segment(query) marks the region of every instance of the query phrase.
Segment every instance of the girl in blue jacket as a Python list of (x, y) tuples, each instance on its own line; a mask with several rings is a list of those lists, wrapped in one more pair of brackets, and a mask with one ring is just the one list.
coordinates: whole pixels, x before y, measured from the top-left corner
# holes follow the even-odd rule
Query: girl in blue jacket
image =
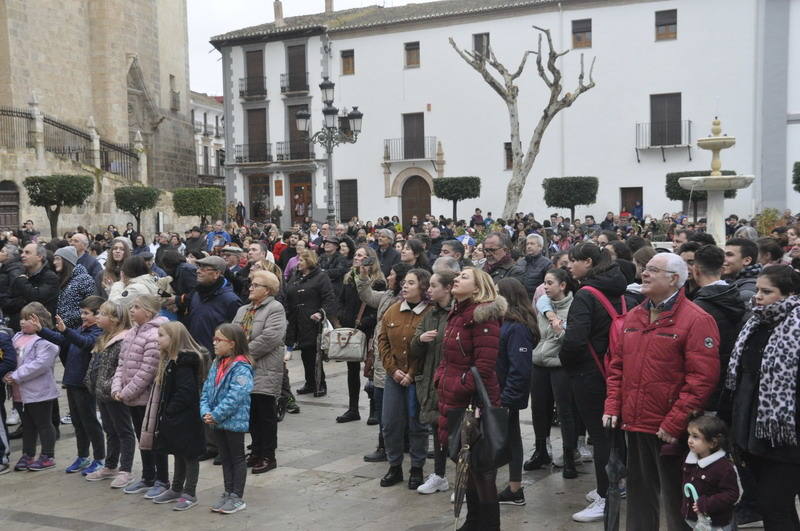
[(204, 422), (213, 428), (217, 443), (222, 464), (225, 491), (221, 497), (210, 509), (215, 512), (230, 514), (246, 508), (243, 496), (247, 471), (245, 459), (244, 442), (244, 434), (249, 430), (250, 400), (250, 393), (253, 387), (253, 370), (248, 355), (248, 342), (245, 334), (240, 326), (225, 322), (216, 329), (213, 339), (215, 358), (203, 387), (200, 403), (200, 415)]

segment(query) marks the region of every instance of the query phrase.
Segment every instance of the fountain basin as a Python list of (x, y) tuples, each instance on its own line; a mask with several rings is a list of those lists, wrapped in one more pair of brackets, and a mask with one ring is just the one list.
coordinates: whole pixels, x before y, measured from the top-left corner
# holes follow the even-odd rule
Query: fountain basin
[(736, 141), (735, 137), (719, 136), (709, 136), (711, 137), (699, 138), (697, 141), (698, 147), (702, 149), (711, 150), (719, 150), (726, 149), (735, 145)]
[(739, 189), (748, 187), (754, 180), (755, 176), (743, 176), (738, 175), (734, 176), (713, 176), (683, 177), (678, 180), (679, 185), (686, 190), (707, 191), (721, 191), (733, 189)]

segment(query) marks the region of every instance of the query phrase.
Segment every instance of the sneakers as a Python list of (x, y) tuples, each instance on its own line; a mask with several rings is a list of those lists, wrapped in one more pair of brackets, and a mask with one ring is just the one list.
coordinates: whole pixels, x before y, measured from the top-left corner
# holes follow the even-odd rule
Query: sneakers
[(601, 498), (599, 497), (593, 501), (584, 509), (572, 515), (572, 519), (577, 522), (592, 522), (603, 521), (604, 517), (605, 502), (605, 498)]
[(224, 492), (221, 496), (218, 501), (213, 504), (209, 509), (214, 512), (219, 512), (225, 504), (230, 495), (228, 492)]
[(83, 470), (80, 474), (85, 477), (92, 473), (101, 469), (104, 467), (104, 461), (100, 460), (93, 460), (90, 465)]
[(576, 459), (576, 463), (579, 462), (589, 462), (593, 461), (593, 450), (587, 445), (584, 437), (578, 437), (578, 451), (580, 454), (580, 460)]
[[(144, 493), (148, 492), (153, 485), (143, 480), (139, 480), (130, 484), (122, 490), (126, 494), (135, 494)], [(113, 488), (113, 482), (112, 485)]]
[(524, 491), (522, 487), (516, 492), (512, 492), (508, 485), (503, 491), (498, 494), (498, 504), (524, 506), (526, 503), (524, 495)]
[(290, 397), (288, 401), (287, 402), (286, 408), (286, 412), (290, 414), (299, 414), (300, 412), (300, 407), (298, 406), (294, 397)]
[(117, 473), (116, 469), (111, 469), (104, 466), (103, 467), (85, 475), (87, 481), (99, 481), (116, 477)]
[(65, 425), (71, 425), (72, 423), (71, 415), (68, 414), (60, 418), (60, 424)]
[[(160, 481), (156, 481), (147, 491), (144, 496), (145, 499), (154, 499), (158, 497), (169, 489), (169, 484)], [(178, 494), (180, 493), (176, 493), (176, 499)]]
[[(151, 499), (156, 504), (164, 504), (177, 501), (182, 497), (182, 494), (171, 489), (167, 489), (157, 496)], [(153, 488), (156, 489), (155, 485)]]
[[(127, 471), (119, 471), (113, 481), (111, 482), (110, 487), (116, 489), (125, 488), (129, 486), (133, 480), (132, 473)], [(89, 481), (95, 481), (93, 478)], [(89, 479), (88, 475), (86, 479)]]
[(441, 492), (449, 490), (449, 483), (446, 477), (441, 477), (434, 473), (432, 473), (427, 478), (423, 484), (416, 489), (419, 494), (432, 494), (437, 492)]
[(65, 469), (65, 472), (69, 474), (72, 473), (76, 473), (85, 469), (89, 467), (91, 463), (89, 459), (85, 457), (77, 457), (74, 462)]
[(246, 508), (246, 503), (240, 497), (235, 494), (231, 493), (227, 499), (225, 503), (219, 510), (220, 513), (227, 514), (232, 514)]
[(28, 470), (29, 465), (34, 462), (33, 458), (23, 454), (18, 461), (14, 467), (14, 471), (24, 471)]
[(597, 489), (594, 489), (590, 491), (585, 495), (586, 502), (592, 503), (599, 499), (600, 499), (600, 497), (597, 491)]
[(179, 511), (184, 511), (190, 509), (198, 504), (197, 498), (185, 493), (180, 496), (172, 510)]
[(9, 463), (0, 462), (0, 475), (10, 472), (12, 469)]
[(7, 416), (6, 425), (9, 426), (20, 424), (21, 420), (19, 414), (16, 409), (12, 408), (10, 412)]
[(33, 462), (28, 465), (28, 471), (36, 472), (54, 468), (56, 464), (53, 458), (45, 455), (40, 455), (39, 459)]

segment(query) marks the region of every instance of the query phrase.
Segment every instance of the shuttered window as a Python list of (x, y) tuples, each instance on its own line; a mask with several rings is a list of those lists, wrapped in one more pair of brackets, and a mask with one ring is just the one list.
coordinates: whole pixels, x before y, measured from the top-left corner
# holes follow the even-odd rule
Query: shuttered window
[(508, 170), (513, 169), (513, 155), (512, 146), (511, 142), (504, 143), (505, 165), (505, 169)]
[(420, 65), (420, 42), (410, 42), (405, 44), (405, 64), (406, 68), (418, 68)]
[(354, 75), (355, 71), (354, 58), (354, 50), (343, 50), (341, 53), (342, 75)]
[(482, 33), (478, 34), (473, 34), (473, 50), (476, 54), (484, 57), (488, 57), (490, 44), (489, 33)]
[(677, 38), (677, 10), (673, 9), (674, 10), (657, 11), (655, 14), (655, 27), (656, 32), (655, 36), (656, 40), (668, 40)]
[(592, 19), (589, 19), (572, 20), (572, 48), (590, 48), (592, 44)]

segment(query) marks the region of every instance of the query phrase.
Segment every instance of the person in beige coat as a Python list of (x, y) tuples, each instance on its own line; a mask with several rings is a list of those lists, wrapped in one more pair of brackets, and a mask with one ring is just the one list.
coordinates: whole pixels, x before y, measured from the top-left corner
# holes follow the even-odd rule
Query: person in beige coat
[(277, 444), (277, 414), (276, 401), (280, 397), (284, 372), (284, 340), (287, 324), (284, 307), (274, 298), (280, 289), (280, 282), (276, 275), (268, 271), (255, 271), (250, 275), (249, 294), (250, 304), (240, 307), (232, 322), (241, 326), (249, 340), (249, 354), (252, 360), (254, 372), (254, 385), (251, 393), (250, 430), (252, 438), (252, 451), (247, 462), (254, 474), (264, 473), (277, 467), (275, 456)]

